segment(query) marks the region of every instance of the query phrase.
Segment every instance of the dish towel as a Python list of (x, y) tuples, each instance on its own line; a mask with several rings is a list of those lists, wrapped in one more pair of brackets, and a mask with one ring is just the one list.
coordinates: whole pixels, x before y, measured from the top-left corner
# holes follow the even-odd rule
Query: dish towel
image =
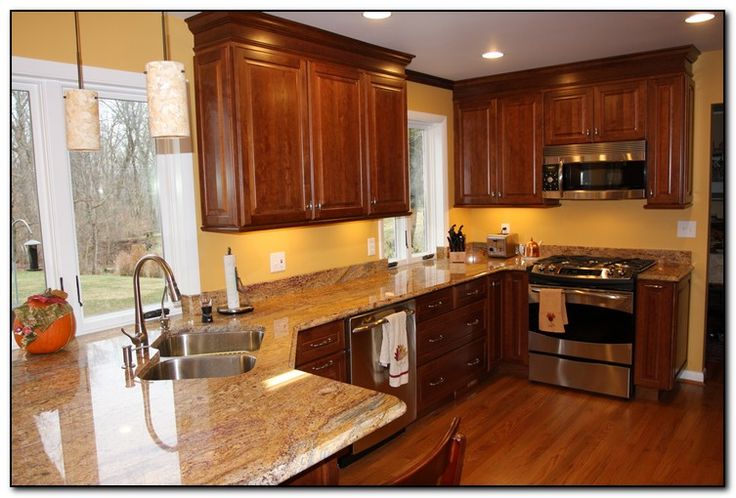
[(409, 377), (408, 339), (406, 325), (406, 314), (403, 310), (392, 314), (385, 317), (386, 322), (382, 324), (382, 337), (381, 348), (379, 358), (379, 363), (385, 367), (389, 367), (389, 385), (392, 387), (398, 387), (409, 382)]
[(539, 316), (538, 318), (540, 330), (555, 333), (565, 333), (564, 325), (568, 323), (564, 295), (562, 289), (556, 289), (540, 289), (539, 308)]

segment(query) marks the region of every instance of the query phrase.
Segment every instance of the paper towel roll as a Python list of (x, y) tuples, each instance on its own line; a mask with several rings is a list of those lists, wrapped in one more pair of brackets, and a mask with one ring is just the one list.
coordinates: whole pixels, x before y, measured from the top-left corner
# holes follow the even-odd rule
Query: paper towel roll
[(240, 307), (239, 297), (237, 287), (235, 268), (235, 255), (229, 254), (224, 256), (224, 262), (227, 298), (227, 305), (229, 309), (235, 309)]

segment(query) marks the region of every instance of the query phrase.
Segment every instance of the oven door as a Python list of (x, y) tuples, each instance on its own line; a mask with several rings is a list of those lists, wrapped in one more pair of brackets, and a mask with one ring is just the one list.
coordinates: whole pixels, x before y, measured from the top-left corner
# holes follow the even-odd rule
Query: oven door
[(539, 329), (539, 289), (554, 287), (534, 284), (529, 286), (529, 351), (627, 365), (631, 365), (633, 361), (633, 347), (635, 327), (634, 318), (634, 297), (632, 292), (568, 287), (563, 287), (568, 323), (563, 334), (546, 332)]

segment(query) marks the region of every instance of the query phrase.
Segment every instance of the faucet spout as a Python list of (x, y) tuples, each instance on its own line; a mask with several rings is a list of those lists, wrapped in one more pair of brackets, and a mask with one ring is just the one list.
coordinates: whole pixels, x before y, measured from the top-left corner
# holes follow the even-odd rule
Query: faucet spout
[(148, 346), (148, 336), (143, 315), (143, 311), (140, 288), (140, 275), (143, 264), (148, 261), (152, 261), (158, 264), (163, 271), (167, 283), (167, 287), (170, 299), (174, 302), (179, 302), (182, 298), (171, 268), (165, 260), (159, 256), (154, 254), (147, 254), (140, 258), (136, 264), (133, 275), (134, 291), (135, 319), (135, 338), (140, 341), (139, 345), (144, 346)]

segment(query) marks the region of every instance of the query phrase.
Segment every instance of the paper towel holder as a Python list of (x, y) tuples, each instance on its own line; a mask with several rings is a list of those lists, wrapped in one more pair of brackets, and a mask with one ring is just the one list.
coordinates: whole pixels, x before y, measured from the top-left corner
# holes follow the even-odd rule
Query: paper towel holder
[[(249, 304), (245, 304), (236, 308), (230, 308), (227, 306), (221, 306), (217, 307), (217, 312), (221, 314), (228, 315), (233, 315), (242, 314), (250, 312), (254, 310), (253, 306)], [(238, 274), (237, 267), (235, 269), (236, 286), (238, 293), (245, 294), (245, 288)]]

